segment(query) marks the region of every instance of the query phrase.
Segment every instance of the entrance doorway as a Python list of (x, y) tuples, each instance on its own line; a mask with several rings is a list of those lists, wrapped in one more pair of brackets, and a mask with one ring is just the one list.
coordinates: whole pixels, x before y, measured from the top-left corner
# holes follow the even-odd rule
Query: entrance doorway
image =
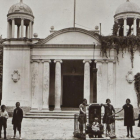
[(67, 76), (63, 76), (63, 107), (67, 107), (78, 108), (81, 103), (82, 103), (83, 97), (83, 92), (84, 76), (82, 75), (69, 75)]

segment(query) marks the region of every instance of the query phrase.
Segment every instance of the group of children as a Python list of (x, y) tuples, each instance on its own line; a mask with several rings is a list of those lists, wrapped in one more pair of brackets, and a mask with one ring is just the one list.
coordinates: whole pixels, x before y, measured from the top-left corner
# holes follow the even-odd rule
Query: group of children
[[(106, 107), (105, 110), (106, 110), (104, 116), (103, 120), (103, 123), (107, 124), (105, 125), (107, 126), (111, 126), (109, 125), (113, 122), (110, 122), (112, 115), (113, 116), (124, 109), (124, 115), (125, 113), (124, 118), (124, 126), (127, 126), (127, 137), (129, 137), (129, 128), (130, 130), (132, 139), (134, 137), (133, 134), (133, 130), (132, 126), (134, 125), (134, 121), (135, 121), (139, 120), (138, 127), (140, 127), (140, 113), (139, 111), (139, 115), (137, 119), (134, 119), (133, 106), (131, 105), (130, 104), (130, 99), (128, 99), (127, 98), (126, 103), (123, 108), (123, 109), (122, 109), (116, 113), (112, 114), (112, 111), (113, 109), (110, 111), (109, 109), (114, 107), (109, 104), (111, 103), (110, 99), (107, 99), (106, 104), (107, 102), (106, 106), (104, 105)], [(83, 125), (87, 124), (86, 123), (86, 106), (88, 106), (90, 105), (87, 105), (87, 101), (88, 100), (84, 99), (82, 104), (80, 104), (79, 109), (80, 107), (80, 112), (78, 120), (79, 122), (79, 126), (80, 132), (82, 135), (83, 131)], [(102, 138), (102, 131), (101, 126), (103, 125), (99, 124), (99, 118), (96, 116), (94, 116), (94, 122), (92, 123), (91, 130), (94, 137), (98, 136), (98, 138)], [(106, 118), (107, 121), (105, 123), (104, 119), (105, 120), (104, 118)], [(109, 112), (111, 112), (111, 113), (107, 113)], [(105, 128), (108, 129), (108, 128), (109, 127)], [(132, 108), (130, 107), (132, 106)], [(109, 122), (107, 122), (108, 120)], [(107, 114), (107, 117), (106, 115)]]
[[(83, 130), (84, 128), (82, 127), (86, 126), (83, 124), (86, 124), (87, 120), (86, 115), (86, 106), (89, 106), (87, 104), (87, 100), (85, 99), (83, 99), (83, 103), (81, 105), (80, 103), (79, 109), (80, 107), (79, 119), (78, 117), (79, 124), (80, 134), (83, 135)], [(91, 127), (92, 131), (92, 132), (95, 137), (98, 136), (98, 138), (102, 138), (102, 126), (103, 125), (99, 124), (99, 119), (97, 116), (94, 118), (94, 122), (93, 122)]]
[[(21, 137), (21, 125), (23, 117), (23, 112), (21, 108), (20, 109), (20, 104), (18, 101), (16, 104), (16, 109), (14, 109), (12, 121), (14, 133), (14, 136), (11, 138), (16, 138), (16, 130), (20, 131), (19, 132), (19, 139), (23, 139)], [(9, 116), (6, 110), (6, 106), (4, 105), (1, 106), (0, 119), (0, 139), (1, 137), (1, 132), (3, 127), (4, 133), (4, 139), (7, 139), (6, 136), (7, 120)]]

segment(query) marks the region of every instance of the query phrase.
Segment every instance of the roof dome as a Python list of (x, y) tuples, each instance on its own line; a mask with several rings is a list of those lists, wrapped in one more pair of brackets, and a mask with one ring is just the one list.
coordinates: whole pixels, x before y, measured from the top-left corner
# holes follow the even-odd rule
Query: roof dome
[(12, 6), (10, 8), (8, 12), (8, 14), (15, 13), (24, 13), (29, 14), (33, 16), (33, 13), (30, 7), (22, 2), (22, 0), (20, 0), (20, 2), (16, 4), (15, 4)]
[(120, 5), (117, 9), (115, 13), (115, 15), (123, 13), (130, 12), (135, 13), (133, 12), (140, 13), (140, 9), (138, 5), (129, 1), (129, 0), (126, 1), (126, 2)]

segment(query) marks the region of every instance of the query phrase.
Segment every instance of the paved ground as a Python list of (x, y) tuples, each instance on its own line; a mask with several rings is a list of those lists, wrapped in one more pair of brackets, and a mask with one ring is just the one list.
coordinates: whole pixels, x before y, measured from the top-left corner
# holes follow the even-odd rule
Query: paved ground
[[(71, 119), (51, 119), (25, 119), (23, 120), (22, 129), (22, 138), (25, 139), (70, 139), (76, 140), (73, 136), (74, 125), (74, 121)], [(116, 121), (116, 134), (118, 139), (123, 138), (121, 139), (125, 139), (126, 133), (126, 129), (123, 125), (123, 121)], [(12, 135), (13, 137), (13, 131), (11, 122), (11, 118), (8, 119), (7, 137), (9, 140)], [(134, 135), (137, 139), (140, 138), (140, 127), (139, 129), (136, 125), (134, 128)], [(137, 126), (137, 121), (136, 124)]]

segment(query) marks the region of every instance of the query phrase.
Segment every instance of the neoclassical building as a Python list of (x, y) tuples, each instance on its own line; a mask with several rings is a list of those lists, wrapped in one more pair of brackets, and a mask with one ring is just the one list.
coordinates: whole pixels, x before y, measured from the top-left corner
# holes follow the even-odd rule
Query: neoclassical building
[[(51, 107), (55, 108), (52, 110), (62, 110), (62, 108), (78, 108), (83, 98), (87, 98), (88, 103), (105, 103), (106, 98), (110, 98), (115, 108), (122, 108), (122, 106), (125, 102), (126, 98), (130, 98), (135, 108), (137, 108), (137, 97), (133, 81), (128, 78), (133, 78), (133, 76), (140, 71), (140, 62), (139, 64), (140, 57), (138, 52), (135, 53), (134, 67), (132, 70), (129, 54), (125, 53), (123, 59), (120, 53), (119, 56), (119, 63), (116, 61), (116, 52), (112, 49), (110, 53), (110, 57), (102, 57), (100, 50), (101, 44), (98, 36), (99, 30), (92, 31), (74, 27), (63, 29), (57, 31), (52, 28), (50, 35), (43, 39), (39, 39), (36, 34), (33, 36), (34, 15), (30, 7), (24, 4), (22, 0), (18, 3), (13, 5), (9, 10), (7, 17), (7, 40), (2, 44), (4, 53), (3, 58), (3, 80), (2, 103), (6, 105), (9, 109), (15, 107), (15, 102), (19, 101), (26, 111), (37, 111), (48, 112)], [(133, 34), (137, 36), (137, 27), (139, 26), (140, 18), (140, 8), (135, 4), (128, 0), (117, 9), (114, 18), (115, 22), (119, 23), (120, 27), (118, 31), (118, 36), (121, 29), (123, 36), (127, 35), (126, 25), (129, 25), (132, 32), (132, 25), (133, 27)]]

